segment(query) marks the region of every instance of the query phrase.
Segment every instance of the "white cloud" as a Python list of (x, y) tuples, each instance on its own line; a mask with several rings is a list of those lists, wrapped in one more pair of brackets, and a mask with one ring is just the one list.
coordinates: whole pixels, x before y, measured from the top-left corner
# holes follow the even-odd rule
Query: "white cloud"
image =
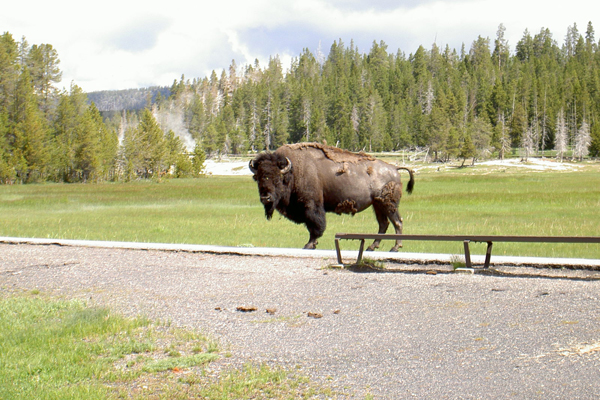
[(1, 30), (10, 32), (17, 41), (24, 35), (30, 44), (50, 43), (58, 50), (63, 75), (63, 86), (68, 87), (72, 81), (87, 91), (159, 85), (169, 85), (183, 74), (188, 78), (204, 77), (214, 70), (227, 69), (233, 58), (240, 67), (258, 59), (264, 67), (270, 56), (279, 55), (285, 68), (289, 67), (290, 60), (307, 48), (315, 52), (320, 41), (325, 54), (334, 40), (342, 39), (347, 46), (352, 38), (360, 51), (368, 52), (373, 41), (385, 41), (390, 52), (400, 49), (407, 54), (413, 53), (420, 44), (429, 49), (434, 41), (439, 45), (459, 49), (463, 42), (468, 49), (478, 35), (494, 40), (499, 23), (506, 26), (506, 37), (513, 50), (526, 28), (534, 35), (543, 27), (549, 28), (558, 44), (562, 44), (568, 26), (576, 23), (583, 34), (589, 19), (599, 14), (600, 4), (581, 0), (571, 0), (568, 5), (556, 6), (545, 1), (507, 0), (500, 2), (489, 0), (438, 1), (396, 0), (311, 0), (288, 2), (276, 0), (209, 2), (162, 1), (122, 1), (108, 0), (93, 4), (63, 0), (50, 2), (35, 0), (30, 2), (11, 2), (3, 7), (0, 19)]

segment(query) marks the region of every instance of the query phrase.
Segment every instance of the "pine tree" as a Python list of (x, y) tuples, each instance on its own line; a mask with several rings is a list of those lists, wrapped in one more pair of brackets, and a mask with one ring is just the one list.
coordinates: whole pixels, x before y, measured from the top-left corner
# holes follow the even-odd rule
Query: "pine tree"
[(500, 114), (498, 123), (494, 129), (495, 135), (495, 140), (493, 141), (493, 145), (498, 152), (498, 158), (503, 160), (505, 156), (511, 149), (511, 142), (505, 122), (504, 114)]
[(86, 111), (79, 119), (78, 123), (75, 129), (75, 140), (73, 144), (74, 152), (74, 160), (73, 171), (75, 175), (75, 179), (82, 182), (95, 181), (98, 177), (97, 175), (101, 168), (100, 138), (94, 120), (90, 111)]
[(62, 77), (62, 73), (58, 66), (60, 62), (57, 51), (50, 44), (32, 45), (27, 60), (27, 64), (31, 74), (35, 91), (39, 95), (40, 101), (40, 107), (46, 117), (48, 118), (53, 101), (57, 94), (57, 90), (53, 84), (60, 82)]
[(273, 137), (274, 147), (279, 147), (287, 143), (289, 138), (289, 121), (288, 114), (285, 109), (279, 108), (276, 112), (274, 117), (273, 126)]
[(261, 150), (263, 148), (261, 144), (260, 135), (261, 126), (260, 121), (260, 116), (256, 97), (253, 97), (250, 102), (249, 108), (247, 128), (248, 132), (247, 136), (248, 136), (250, 142), (251, 150), (254, 152)]
[(447, 138), (445, 147), (446, 161), (449, 161), (454, 158), (459, 157), (461, 150), (461, 145), (459, 139), (459, 134), (456, 128), (450, 128)]
[(205, 170), (205, 165), (206, 155), (201, 145), (196, 143), (192, 156), (192, 167), (193, 177), (198, 177), (204, 174)]
[(98, 148), (99, 166), (95, 173), (96, 178), (104, 180), (109, 180), (113, 178), (119, 143), (118, 136), (116, 130), (109, 128), (104, 122), (100, 112), (94, 103), (92, 103), (86, 112), (91, 120), (91, 124), (98, 141)]
[(166, 134), (165, 138), (166, 144), (166, 149), (165, 166), (168, 171), (173, 173), (174, 176), (178, 178), (186, 177), (191, 175), (193, 168), (191, 160), (186, 151), (183, 141), (170, 129)]
[(267, 151), (272, 149), (273, 131), (273, 113), (272, 94), (270, 91), (267, 95), (267, 100), (263, 112), (264, 121), (263, 126), (264, 147)]
[(168, 170), (167, 159), (168, 154), (165, 137), (156, 120), (149, 109), (143, 110), (139, 124), (136, 128), (131, 128), (126, 131), (123, 144), (123, 153), (122, 155), (126, 171), (127, 179), (138, 177), (146, 179), (152, 177), (159, 178)]
[(496, 39), (494, 45), (493, 58), (498, 69), (501, 73), (503, 71), (503, 67), (505, 67), (509, 61), (510, 51), (508, 44), (508, 42), (505, 38), (505, 34), (506, 30), (505, 26), (501, 23), (498, 27)]
[(574, 23), (573, 26), (568, 27), (563, 48), (563, 52), (566, 57), (570, 57), (574, 56), (575, 52), (575, 48), (578, 41), (580, 35), (576, 23)]
[(517, 59), (523, 62), (528, 62), (533, 56), (534, 51), (533, 50), (533, 39), (528, 29), (526, 29), (521, 40), (517, 43), (516, 48), (516, 55)]
[(471, 138), (475, 149), (475, 153), (473, 157), (473, 166), (477, 158), (486, 158), (491, 152), (490, 149), (491, 145), (492, 127), (487, 118), (480, 118), (476, 117), (474, 121), (470, 125), (469, 129)]
[(80, 176), (77, 176), (75, 155), (78, 137), (78, 135), (85, 135), (87, 128), (81, 128), (79, 125), (83, 123), (82, 118), (87, 108), (87, 98), (82, 89), (72, 83), (69, 94), (64, 93), (60, 96), (60, 100), (56, 109), (53, 132), (54, 150), (52, 157), (52, 166), (54, 179), (61, 181), (74, 181), (79, 180)]
[(49, 144), (49, 132), (42, 114), (38, 107), (27, 68), (25, 68), (17, 81), (14, 120), (14, 127), (12, 131), (12, 135), (13, 161), (17, 178), (22, 182), (38, 182), (46, 179), (48, 170), (48, 163), (50, 159)]
[(591, 141), (589, 151), (590, 156), (598, 158), (599, 156), (600, 158), (600, 125), (597, 124), (592, 127), (591, 134)]
[(581, 126), (578, 130), (575, 138), (574, 147), (574, 157), (578, 158), (581, 162), (589, 153), (589, 148), (591, 144), (591, 135), (589, 125), (584, 118)]
[[(15, 83), (17, 82), (18, 70), (18, 48), (17, 44), (9, 33), (7, 32), (0, 36), (0, 114), (9, 112), (9, 109), (14, 100)], [(4, 123), (7, 124), (8, 120)]]
[(205, 113), (205, 109), (201, 97), (196, 94), (191, 101), (188, 109), (189, 121), (187, 127), (188, 130), (193, 139), (197, 142), (201, 140), (203, 136), (207, 123), (207, 117)]
[(535, 136), (535, 132), (532, 126), (529, 126), (526, 130), (522, 136), (521, 145), (520, 145), (522, 156), (522, 161), (527, 161), (530, 156), (535, 152), (536, 147)]
[(73, 166), (75, 179), (84, 182), (110, 179), (114, 169), (118, 145), (118, 140), (116, 132), (108, 128), (102, 120), (102, 116), (94, 104), (90, 104), (79, 118), (79, 122), (75, 128), (75, 139), (73, 145), (74, 153)]
[(440, 107), (434, 107), (431, 113), (426, 118), (426, 134), (430, 149), (434, 155), (434, 161), (440, 160), (440, 155), (445, 152), (449, 133), (451, 128), (451, 124), (447, 115), (445, 115), (444, 110)]
[(467, 134), (461, 147), (459, 156), (463, 159), (462, 165), (460, 166), (464, 166), (465, 163), (467, 158), (471, 158), (476, 156), (476, 150), (471, 138), (471, 136)]
[(208, 125), (205, 132), (202, 143), (202, 147), (206, 153), (210, 156), (216, 155), (219, 151), (218, 140), (217, 123), (213, 122)]
[(557, 117), (555, 132), (555, 144), (554, 148), (557, 152), (557, 156), (560, 160), (562, 162), (565, 154), (567, 150), (568, 138), (568, 134), (567, 127), (565, 121), (564, 115), (564, 111), (562, 107)]
[(11, 153), (10, 148), (8, 142), (8, 127), (7, 114), (0, 112), (0, 183), (12, 183), (16, 176), (11, 160)]

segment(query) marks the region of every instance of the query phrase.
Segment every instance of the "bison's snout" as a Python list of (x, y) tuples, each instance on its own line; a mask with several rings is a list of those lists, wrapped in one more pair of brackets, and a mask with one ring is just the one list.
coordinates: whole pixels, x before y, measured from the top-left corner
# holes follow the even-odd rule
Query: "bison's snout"
[(270, 204), (268, 203), (273, 203), (273, 199), (272, 199), (271, 195), (262, 195), (264, 196), (260, 196), (260, 200), (263, 205)]
[(275, 210), (275, 199), (270, 195), (260, 195), (260, 200), (264, 207), (265, 211), (265, 216), (269, 221), (272, 217)]

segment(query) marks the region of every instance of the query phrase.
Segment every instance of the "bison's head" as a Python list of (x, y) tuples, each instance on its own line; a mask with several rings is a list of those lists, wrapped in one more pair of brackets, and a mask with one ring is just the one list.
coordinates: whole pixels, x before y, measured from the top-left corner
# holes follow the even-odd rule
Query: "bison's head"
[(264, 207), (267, 219), (271, 219), (274, 212), (281, 200), (289, 195), (289, 183), (291, 178), (292, 162), (286, 157), (280, 154), (274, 153), (264, 153), (249, 162), (249, 167), (254, 175), (253, 177), (258, 185), (260, 200)]

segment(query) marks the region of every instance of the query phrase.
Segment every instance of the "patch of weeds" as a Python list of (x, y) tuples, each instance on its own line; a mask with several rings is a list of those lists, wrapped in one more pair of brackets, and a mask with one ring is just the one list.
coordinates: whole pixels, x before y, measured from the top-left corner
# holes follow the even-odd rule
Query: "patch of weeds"
[(319, 270), (327, 271), (332, 270), (330, 271), (338, 270), (342, 270), (346, 267), (342, 264), (330, 264), (328, 263), (319, 268)]
[(385, 271), (385, 265), (383, 262), (363, 257), (360, 262), (356, 263), (349, 267), (348, 269), (355, 272), (378, 272)]
[(235, 370), (226, 374), (217, 382), (204, 389), (200, 394), (205, 398), (243, 399), (264, 398), (280, 399), (284, 398), (305, 399), (317, 396), (331, 397), (334, 393), (329, 389), (316, 387), (311, 384), (308, 378), (297, 374), (293, 371), (287, 370), (280, 367), (272, 367), (265, 365), (256, 366), (248, 364), (241, 370)]
[(208, 353), (215, 353), (219, 351), (218, 344), (213, 341), (209, 341), (205, 343), (198, 343), (194, 344), (191, 350), (194, 354), (203, 353), (203, 352)]
[(171, 349), (167, 351), (168, 356), (171, 357), (181, 357), (181, 353), (177, 350), (175, 349)]
[(209, 341), (208, 344), (208, 346), (206, 350), (207, 353), (215, 353), (219, 351), (218, 345), (217, 342), (213, 341)]
[(464, 257), (457, 255), (452, 255), (450, 259), (450, 262), (453, 268), (453, 270), (455, 270), (459, 268), (465, 268), (466, 266), (466, 264), (464, 260)]
[(219, 358), (219, 356), (215, 354), (204, 353), (194, 354), (195, 355), (170, 357), (156, 360), (149, 360), (141, 369), (142, 371), (151, 373), (172, 370), (180, 370), (192, 367), (200, 366), (211, 362)]

